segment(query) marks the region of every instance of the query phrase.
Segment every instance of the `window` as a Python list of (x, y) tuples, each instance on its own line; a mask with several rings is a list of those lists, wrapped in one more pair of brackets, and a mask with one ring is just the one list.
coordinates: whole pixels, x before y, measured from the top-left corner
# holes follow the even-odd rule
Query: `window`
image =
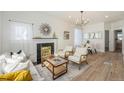
[(32, 24), (17, 22), (12, 22), (12, 21), (8, 24), (10, 24), (10, 29), (6, 30), (9, 32), (6, 32), (5, 37), (8, 37), (7, 40), (8, 38), (7, 43), (7, 49), (11, 51), (15, 51), (22, 50), (27, 54), (32, 54), (30, 53), (33, 47), (32, 46), (33, 42), (32, 44), (32, 35), (33, 35), (32, 31), (33, 33), (32, 28)]
[(19, 26), (16, 26), (18, 27), (15, 27), (15, 39), (18, 40), (27, 40), (27, 36), (28, 37), (27, 35), (28, 33), (27, 29), (24, 28), (26, 27), (21, 26), (23, 27)]
[(89, 34), (88, 33), (84, 33), (83, 36), (84, 39), (89, 39)]
[(117, 36), (119, 40), (122, 40), (123, 35), (121, 34), (123, 33), (118, 33)]
[(11, 39), (14, 40), (31, 40), (32, 38), (32, 24), (21, 23), (17, 22), (11, 22)]

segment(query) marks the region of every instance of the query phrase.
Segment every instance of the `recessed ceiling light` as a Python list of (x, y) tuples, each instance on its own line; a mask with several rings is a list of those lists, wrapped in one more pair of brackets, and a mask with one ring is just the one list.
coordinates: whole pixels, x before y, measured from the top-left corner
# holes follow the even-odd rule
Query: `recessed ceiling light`
[(105, 18), (106, 18), (110, 17), (106, 15)]

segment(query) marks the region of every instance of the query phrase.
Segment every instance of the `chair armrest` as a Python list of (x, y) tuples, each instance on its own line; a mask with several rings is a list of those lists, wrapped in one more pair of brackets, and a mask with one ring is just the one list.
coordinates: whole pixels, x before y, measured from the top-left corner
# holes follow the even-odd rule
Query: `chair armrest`
[(81, 55), (80, 58), (80, 62), (84, 61), (85, 58), (87, 61), (87, 55)]

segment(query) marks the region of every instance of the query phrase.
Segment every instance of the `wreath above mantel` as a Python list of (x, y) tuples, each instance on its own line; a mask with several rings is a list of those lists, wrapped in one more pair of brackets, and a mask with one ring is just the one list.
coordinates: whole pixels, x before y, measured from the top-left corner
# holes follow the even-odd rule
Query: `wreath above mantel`
[(40, 32), (44, 35), (49, 35), (51, 32), (51, 26), (49, 24), (45, 23), (41, 25), (40, 28)]

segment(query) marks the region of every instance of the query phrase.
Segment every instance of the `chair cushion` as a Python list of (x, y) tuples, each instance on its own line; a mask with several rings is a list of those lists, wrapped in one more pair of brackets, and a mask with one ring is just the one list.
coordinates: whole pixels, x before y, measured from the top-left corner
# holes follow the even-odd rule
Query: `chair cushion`
[(82, 47), (78, 48), (80, 47), (76, 48), (76, 50), (74, 56), (79, 56), (80, 57), (82, 55), (86, 55), (87, 53), (87, 48), (80, 48)]
[(65, 52), (61, 51), (59, 53), (58, 51), (58, 56), (63, 57), (64, 59), (65, 55)]
[(69, 60), (73, 62), (78, 63), (80, 62), (80, 57), (78, 56), (69, 56), (68, 59)]
[(72, 51), (73, 47), (71, 46), (66, 46), (64, 50), (62, 51), (64, 52), (68, 51)]

